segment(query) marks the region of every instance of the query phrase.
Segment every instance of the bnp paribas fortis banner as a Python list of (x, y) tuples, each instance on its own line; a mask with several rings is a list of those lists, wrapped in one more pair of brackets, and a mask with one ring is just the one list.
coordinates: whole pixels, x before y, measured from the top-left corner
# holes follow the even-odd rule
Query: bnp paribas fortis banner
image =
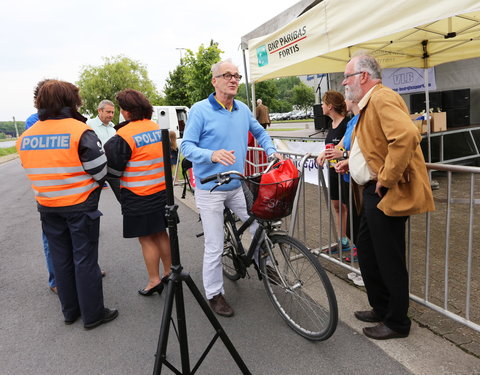
[(318, 73), (318, 65), (310, 68), (305, 64), (305, 60), (315, 57), (318, 52), (318, 46), (325, 43), (325, 35), (318, 19), (310, 16), (308, 12), (270, 35), (250, 40), (249, 45), (250, 77), (254, 81), (261, 77), (261, 80), (282, 76), (296, 75), (294, 71), (290, 71), (291, 68), (295, 69), (295, 64), (302, 63), (302, 74), (313, 74)]
[(291, 56), (300, 51), (300, 42), (308, 37), (307, 32), (307, 26), (305, 25), (298, 29), (277, 38), (266, 45), (259, 46), (256, 50), (257, 60), (258, 65), (260, 68), (269, 64), (269, 54), (271, 60), (279, 59), (284, 59), (289, 56)]

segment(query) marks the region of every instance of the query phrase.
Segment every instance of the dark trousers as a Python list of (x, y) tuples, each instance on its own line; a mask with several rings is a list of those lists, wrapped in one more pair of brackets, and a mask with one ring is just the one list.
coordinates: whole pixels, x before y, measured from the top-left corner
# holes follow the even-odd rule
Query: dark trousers
[(104, 306), (101, 269), (98, 264), (98, 248), (99, 228), (101, 212), (97, 210), (92, 212), (64, 213), (41, 213), (42, 228), (47, 237), (54, 266), (58, 293), (65, 320), (73, 320), (81, 314), (84, 324), (96, 322), (104, 317)]
[(369, 303), (377, 314), (383, 318), (383, 323), (392, 330), (401, 333), (409, 333), (411, 322), (408, 316), (409, 299), (408, 278), (405, 255), (405, 223), (408, 217), (394, 217), (386, 215), (376, 207), (381, 199), (375, 192), (375, 184), (371, 184), (365, 188), (363, 196), (363, 211), (361, 216), (357, 244), (359, 262), (360, 268), (367, 292)]

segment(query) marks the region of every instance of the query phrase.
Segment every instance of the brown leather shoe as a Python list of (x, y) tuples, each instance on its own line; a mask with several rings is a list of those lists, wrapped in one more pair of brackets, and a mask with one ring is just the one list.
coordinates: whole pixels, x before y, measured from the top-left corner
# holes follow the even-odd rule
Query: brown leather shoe
[(223, 295), (219, 294), (208, 300), (211, 308), (216, 314), (227, 317), (230, 317), (234, 315), (234, 311), (231, 307), (226, 301)]
[(384, 340), (396, 338), (404, 338), (408, 336), (408, 333), (405, 334), (394, 331), (382, 323), (381, 323), (376, 326), (363, 328), (363, 332), (367, 337), (378, 340)]
[(359, 320), (365, 322), (373, 323), (382, 321), (382, 318), (373, 310), (370, 310), (366, 311), (356, 311), (354, 312), (354, 316)]

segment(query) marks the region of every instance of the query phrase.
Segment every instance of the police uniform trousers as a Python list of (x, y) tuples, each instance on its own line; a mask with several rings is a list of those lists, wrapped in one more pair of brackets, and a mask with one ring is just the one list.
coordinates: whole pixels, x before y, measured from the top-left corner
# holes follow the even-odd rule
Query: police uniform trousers
[[(408, 334), (410, 329), (411, 322), (408, 316), (409, 299), (408, 276), (405, 255), (405, 224), (408, 216), (396, 217), (386, 215), (376, 207), (381, 199), (375, 192), (376, 183), (372, 181), (366, 185), (363, 194), (363, 209), (360, 220), (357, 246), (359, 263), (369, 302), (375, 312), (382, 318), (385, 325), (396, 332)], [(383, 188), (384, 193), (388, 190)]]
[(75, 320), (81, 314), (84, 324), (96, 322), (104, 317), (104, 306), (101, 269), (98, 264), (98, 247), (99, 229), (101, 212), (97, 210), (91, 212), (47, 213), (41, 212), (42, 228), (47, 237), (54, 266), (58, 293), (65, 320)]

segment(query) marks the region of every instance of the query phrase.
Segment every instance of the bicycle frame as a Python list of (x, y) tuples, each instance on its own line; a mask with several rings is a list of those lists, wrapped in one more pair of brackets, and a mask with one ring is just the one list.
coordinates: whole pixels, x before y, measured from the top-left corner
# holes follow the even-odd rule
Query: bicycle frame
[[(247, 268), (254, 262), (254, 255), (255, 251), (266, 239), (270, 233), (275, 232), (281, 233), (286, 231), (277, 229), (273, 221), (259, 220), (252, 216), (251, 216), (238, 228), (232, 211), (227, 206), (224, 210), (224, 222), (230, 223), (237, 243), (238, 254), (243, 266), (242, 270), (239, 270), (242, 277), (245, 277)], [(255, 220), (259, 225), (256, 230), (247, 252), (246, 252), (241, 240), (241, 237), (246, 230), (248, 228), (252, 225)], [(260, 274), (258, 279), (261, 279)]]

